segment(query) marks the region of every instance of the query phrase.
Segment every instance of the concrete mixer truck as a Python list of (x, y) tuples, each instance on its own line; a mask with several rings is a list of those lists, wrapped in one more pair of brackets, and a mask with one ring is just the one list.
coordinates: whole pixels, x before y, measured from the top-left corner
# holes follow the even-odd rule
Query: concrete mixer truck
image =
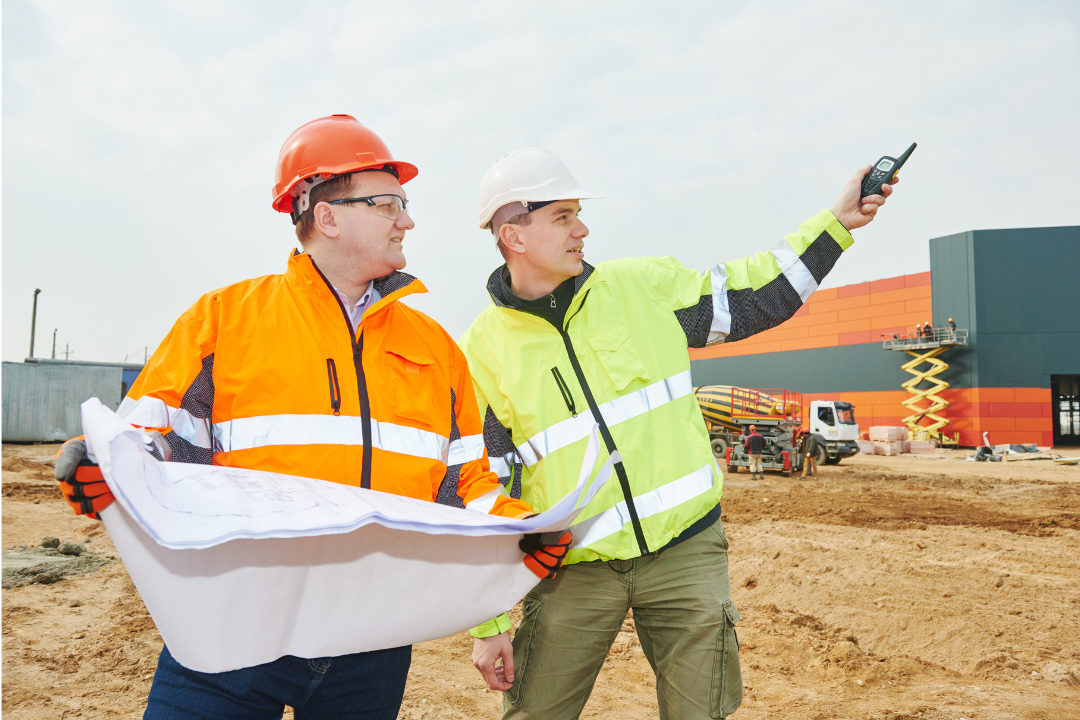
[[(804, 404), (802, 395), (785, 389), (751, 389), (728, 386), (715, 385), (696, 388), (695, 393), (710, 433), (710, 438), (714, 455), (721, 459), (728, 472), (737, 472), (739, 467), (749, 467), (749, 456), (741, 445), (750, 425), (755, 425), (766, 441), (762, 456), (762, 467), (779, 471), (786, 476), (802, 470), (803, 458), (797, 451), (797, 443), (793, 433), (800, 426)], [(834, 464), (857, 453), (858, 426), (854, 422), (853, 408), (849, 404), (836, 401), (812, 401), (810, 408), (809, 430), (818, 436), (819, 445), (818, 463)], [(824, 421), (831, 418), (834, 422), (826, 429)]]

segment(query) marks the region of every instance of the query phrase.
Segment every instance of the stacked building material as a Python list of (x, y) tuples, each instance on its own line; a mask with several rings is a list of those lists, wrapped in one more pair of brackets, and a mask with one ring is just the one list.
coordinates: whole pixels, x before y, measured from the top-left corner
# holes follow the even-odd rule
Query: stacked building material
[(902, 441), (894, 441), (890, 442), (880, 441), (873, 441), (874, 449), (874, 453), (878, 455), (884, 455), (889, 456), (902, 454)]
[(872, 426), (869, 430), (869, 438), (871, 441), (892, 442), (908, 440), (908, 428), (901, 426)]
[(874, 442), (860, 439), (856, 441), (861, 454), (875, 454)]
[(930, 441), (911, 441), (909, 450), (905, 451), (915, 454), (926, 454), (935, 452), (936, 448), (934, 443)]

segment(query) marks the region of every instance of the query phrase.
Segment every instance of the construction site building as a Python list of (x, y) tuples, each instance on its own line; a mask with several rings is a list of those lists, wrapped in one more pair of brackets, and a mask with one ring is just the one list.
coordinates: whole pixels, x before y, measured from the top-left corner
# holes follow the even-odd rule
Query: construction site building
[[(930, 240), (929, 271), (816, 291), (796, 315), (778, 327), (739, 342), (690, 351), (694, 386), (719, 384), (763, 388), (783, 386), (803, 393), (805, 414), (813, 399), (842, 400), (854, 405), (859, 426), (900, 425), (913, 411), (902, 403), (913, 395), (904, 385), (913, 375), (901, 367), (912, 359), (899, 348), (921, 322), (930, 321), (948, 347), (936, 358), (949, 366), (935, 374), (947, 387), (936, 392), (948, 405), (936, 413), (949, 421), (940, 431), (968, 447), (981, 446), (985, 432), (991, 444), (1080, 445), (1080, 226), (969, 231)], [(953, 319), (963, 342), (948, 343), (949, 318)]]

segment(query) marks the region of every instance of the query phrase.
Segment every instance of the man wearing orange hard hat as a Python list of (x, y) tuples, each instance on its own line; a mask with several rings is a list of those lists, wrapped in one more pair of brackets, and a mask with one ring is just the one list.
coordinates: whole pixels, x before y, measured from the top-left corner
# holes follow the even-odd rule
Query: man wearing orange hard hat
[[(417, 175), (416, 166), (395, 159), (380, 138), (349, 115), (334, 115), (309, 122), (292, 133), (279, 152), (273, 191), (273, 209), (290, 215), (303, 251), (293, 250), (284, 273), (243, 281), (204, 295), (177, 322), (147, 364), (117, 412), (127, 422), (155, 433), (154, 453), (160, 460), (232, 466), (327, 480), (508, 517), (532, 515), (529, 503), (511, 497), (489, 469), (481, 421), (466, 360), (450, 336), (433, 320), (399, 301), (426, 288), (405, 272), (404, 235), (414, 226), (403, 185)], [(283, 657), (263, 665), (215, 674), (196, 672), (181, 665), (163, 648), (145, 712), (147, 718), (278, 718), (287, 704), (299, 718), (396, 718), (411, 660), (411, 646), (322, 658)], [(56, 462), (56, 476), (74, 512), (95, 518), (113, 499), (98, 467), (86, 460), (85, 442), (78, 438), (65, 444)], [(570, 540), (568, 533), (551, 547), (532, 541), (524, 561), (541, 579), (555, 576)], [(381, 618), (357, 618), (357, 622), (380, 622)]]

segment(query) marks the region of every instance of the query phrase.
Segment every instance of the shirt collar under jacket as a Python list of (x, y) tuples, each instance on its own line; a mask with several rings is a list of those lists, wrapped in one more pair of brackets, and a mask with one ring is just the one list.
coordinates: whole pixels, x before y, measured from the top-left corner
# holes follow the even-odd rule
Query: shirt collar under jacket
[[(310, 256), (294, 249), (290, 255), (285, 276), (287, 281), (336, 303), (336, 290), (322, 274)], [(424, 293), (428, 291), (421, 281), (406, 273), (396, 271), (388, 275), (372, 280), (373, 296), (376, 292), (379, 296), (371, 299), (364, 309), (364, 314), (388, 299), (392, 301), (414, 293)], [(349, 307), (347, 301), (343, 307)], [(361, 318), (357, 317), (356, 322)]]
[[(374, 287), (374, 279), (368, 283), (364, 293), (357, 303), (353, 305), (349, 314), (350, 319), (354, 333), (357, 328), (359, 322), (367, 308), (376, 303), (381, 299), (381, 295)], [(349, 298), (335, 286), (331, 285), (345, 308), (349, 308)]]

